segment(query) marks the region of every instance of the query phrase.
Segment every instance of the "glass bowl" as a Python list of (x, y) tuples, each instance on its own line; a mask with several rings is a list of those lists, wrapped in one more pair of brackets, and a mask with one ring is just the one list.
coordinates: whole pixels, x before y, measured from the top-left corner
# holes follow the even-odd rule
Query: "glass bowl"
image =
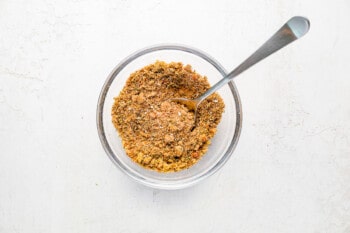
[(187, 187), (197, 183), (213, 174), (225, 164), (232, 154), (238, 141), (240, 135), (242, 124), (242, 112), (240, 99), (237, 89), (232, 81), (227, 85), (221, 88), (218, 92), (223, 99), (225, 104), (225, 110), (215, 136), (212, 139), (207, 152), (196, 164), (189, 168), (181, 171), (168, 173), (162, 173), (146, 169), (137, 164), (129, 158), (125, 152), (120, 138), (112, 122), (111, 115), (111, 111), (114, 101), (114, 97), (118, 96), (130, 74), (135, 71), (158, 60), (169, 62), (181, 62), (185, 65), (190, 64), (196, 72), (207, 77), (210, 84), (213, 85), (225, 76), (227, 72), (217, 61), (207, 54), (197, 49), (182, 45), (164, 44), (166, 45), (157, 45), (143, 49), (132, 54), (117, 65), (107, 78), (100, 94), (97, 107), (97, 127), (100, 140), (104, 149), (111, 160), (125, 173), (130, 177), (140, 183), (150, 187), (161, 189), (178, 189)]

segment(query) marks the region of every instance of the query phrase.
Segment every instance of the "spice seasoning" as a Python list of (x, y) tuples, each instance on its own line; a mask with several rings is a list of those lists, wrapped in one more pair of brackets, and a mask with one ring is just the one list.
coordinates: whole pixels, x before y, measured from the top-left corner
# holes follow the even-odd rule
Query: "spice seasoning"
[(178, 171), (189, 167), (196, 163), (207, 151), (211, 139), (214, 135), (224, 109), (223, 99), (215, 92), (200, 104), (197, 114), (198, 119), (197, 126), (191, 131), (194, 121), (194, 113), (181, 104), (169, 100), (177, 97), (195, 98), (204, 93), (210, 86), (206, 77), (196, 73), (191, 66), (176, 62), (167, 63), (158, 61), (131, 74), (120, 94), (116, 97), (112, 110), (112, 121), (120, 136), (127, 155), (134, 161), (146, 168), (162, 172)]

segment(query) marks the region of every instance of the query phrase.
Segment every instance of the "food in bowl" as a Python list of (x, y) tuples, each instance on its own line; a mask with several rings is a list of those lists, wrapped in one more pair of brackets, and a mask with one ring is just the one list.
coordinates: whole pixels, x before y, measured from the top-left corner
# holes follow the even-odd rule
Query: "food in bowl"
[(126, 153), (132, 160), (146, 168), (160, 172), (174, 172), (189, 168), (201, 159), (208, 149), (210, 141), (215, 134), (225, 106), (223, 101), (219, 94), (215, 93), (204, 100), (198, 108), (197, 123), (194, 129), (192, 127), (194, 123), (194, 113), (184, 106), (170, 99), (181, 97), (190, 98), (196, 98), (210, 88), (207, 78), (195, 72), (190, 65), (184, 65), (179, 62), (169, 62), (158, 61), (140, 69), (131, 74), (119, 95), (115, 98), (112, 110), (112, 121), (120, 136)]

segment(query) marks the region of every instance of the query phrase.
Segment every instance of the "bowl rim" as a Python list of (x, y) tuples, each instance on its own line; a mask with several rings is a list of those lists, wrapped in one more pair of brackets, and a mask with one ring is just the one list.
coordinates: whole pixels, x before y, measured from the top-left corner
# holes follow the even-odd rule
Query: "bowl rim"
[(158, 44), (146, 47), (135, 52), (123, 59), (111, 72), (108, 76), (102, 88), (98, 99), (96, 115), (97, 131), (104, 150), (115, 165), (122, 171), (137, 182), (152, 188), (171, 190), (189, 187), (212, 175), (216, 172), (226, 163), (233, 153), (239, 140), (242, 128), (242, 117), (243, 119), (241, 102), (238, 91), (233, 81), (230, 81), (228, 84), (234, 99), (236, 111), (236, 117), (235, 132), (229, 147), (222, 158), (209, 170), (205, 173), (199, 176), (192, 177), (185, 180), (175, 182), (159, 183), (146, 179), (138, 174), (136, 171), (131, 170), (126, 167), (119, 161), (117, 156), (113, 152), (107, 140), (106, 135), (104, 130), (103, 119), (104, 102), (109, 89), (116, 76), (131, 62), (137, 58), (146, 54), (162, 50), (175, 50), (192, 54), (202, 58), (213, 66), (220, 72), (222, 76), (226, 76), (227, 72), (220, 63), (208, 54), (196, 48), (181, 44)]

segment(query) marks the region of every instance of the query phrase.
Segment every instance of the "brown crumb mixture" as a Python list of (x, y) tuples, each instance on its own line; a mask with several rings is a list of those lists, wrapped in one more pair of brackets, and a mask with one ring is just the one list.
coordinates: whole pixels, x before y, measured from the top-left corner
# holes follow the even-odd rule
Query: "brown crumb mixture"
[(115, 102), (112, 108), (112, 121), (122, 139), (123, 145), (128, 156), (134, 161), (147, 168), (161, 172), (178, 171), (189, 167), (196, 163), (206, 152), (210, 143), (210, 139), (215, 135), (217, 125), (220, 121), (224, 106), (222, 99), (216, 92), (201, 103), (198, 110), (198, 125), (191, 131), (194, 121), (194, 113), (181, 104), (168, 100), (177, 97), (196, 98), (206, 91), (210, 86), (205, 76), (202, 76), (193, 71), (190, 65), (185, 66), (181, 63), (177, 62), (166, 63), (159, 60), (153, 64), (147, 66), (131, 74), (119, 96), (115, 98)]

